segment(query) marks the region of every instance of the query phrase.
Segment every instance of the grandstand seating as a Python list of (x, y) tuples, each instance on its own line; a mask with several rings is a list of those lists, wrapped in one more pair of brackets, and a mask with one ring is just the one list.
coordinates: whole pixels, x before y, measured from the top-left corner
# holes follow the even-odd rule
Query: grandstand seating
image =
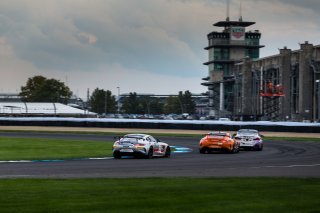
[(76, 108), (66, 105), (59, 103), (48, 103), (14, 102), (0, 102), (0, 115), (3, 116), (46, 116), (69, 117), (95, 117), (97, 113), (89, 112), (89, 111)]

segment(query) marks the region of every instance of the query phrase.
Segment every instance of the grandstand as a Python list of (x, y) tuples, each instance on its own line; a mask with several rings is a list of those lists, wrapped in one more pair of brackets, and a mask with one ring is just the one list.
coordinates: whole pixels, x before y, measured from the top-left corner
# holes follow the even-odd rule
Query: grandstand
[(76, 108), (59, 103), (44, 103), (10, 102), (0, 102), (0, 116), (5, 116), (16, 117), (20, 116), (31, 117), (35, 116), (56, 117), (95, 117), (98, 115), (95, 113), (87, 111), (89, 110), (84, 110)]

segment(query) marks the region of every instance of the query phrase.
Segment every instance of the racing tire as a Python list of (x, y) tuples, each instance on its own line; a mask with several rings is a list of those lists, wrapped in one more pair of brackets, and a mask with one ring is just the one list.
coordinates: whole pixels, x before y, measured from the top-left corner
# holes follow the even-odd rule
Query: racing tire
[(240, 145), (238, 145), (236, 151), (236, 153), (239, 153), (240, 151)]
[(114, 152), (113, 155), (114, 158), (117, 159), (121, 159), (121, 155), (117, 152)]
[(263, 149), (263, 145), (261, 145), (258, 149), (257, 151), (262, 151)]
[(199, 154), (207, 154), (208, 153), (208, 149), (206, 148), (200, 148), (199, 152), (201, 153)]
[(151, 159), (153, 156), (153, 147), (150, 147), (148, 152), (146, 156), (144, 157), (147, 159)]
[(238, 153), (239, 152), (239, 148), (236, 148), (235, 143), (230, 151), (231, 154)]
[(171, 150), (169, 146), (166, 148), (166, 149), (164, 157), (169, 158), (170, 158), (171, 154)]
[(263, 145), (259, 146), (256, 146), (251, 149), (254, 151), (262, 151), (263, 149)]

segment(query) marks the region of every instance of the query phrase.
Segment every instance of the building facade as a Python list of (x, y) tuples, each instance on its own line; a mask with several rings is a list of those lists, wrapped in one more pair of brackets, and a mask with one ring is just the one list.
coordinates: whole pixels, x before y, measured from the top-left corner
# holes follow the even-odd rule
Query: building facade
[(238, 21), (230, 21), (228, 17), (225, 21), (221, 21), (214, 24), (213, 26), (223, 28), (220, 32), (213, 31), (207, 35), (209, 45), (204, 49), (208, 51), (209, 61), (203, 64), (208, 66), (208, 76), (201, 80), (206, 81), (201, 84), (208, 87), (209, 106), (209, 115), (213, 118), (228, 117), (234, 120), (261, 120), (320, 121), (320, 45), (316, 46), (307, 42), (300, 44), (300, 49), (293, 51), (285, 47), (281, 49), (278, 55), (263, 58), (259, 58), (259, 49), (265, 46), (260, 45), (261, 34), (258, 30), (250, 31), (246, 31), (246, 28), (256, 23), (243, 21), (241, 17)]
[(274, 120), (309, 121), (320, 122), (320, 45), (316, 46), (307, 42), (300, 44), (300, 49), (293, 51), (285, 47), (280, 50), (280, 54), (255, 60), (247, 59), (236, 65), (234, 73), (236, 77), (235, 86), (234, 110), (233, 113), (234, 117), (243, 120)]

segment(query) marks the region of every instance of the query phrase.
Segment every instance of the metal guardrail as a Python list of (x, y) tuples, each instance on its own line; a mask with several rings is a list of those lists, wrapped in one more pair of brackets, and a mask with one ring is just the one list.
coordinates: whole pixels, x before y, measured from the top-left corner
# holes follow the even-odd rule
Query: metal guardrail
[(315, 125), (311, 123), (305, 123), (305, 125), (285, 125), (277, 124), (277, 122), (272, 123), (269, 125), (265, 125), (258, 122), (240, 122), (198, 121), (186, 121), (172, 122), (168, 120), (158, 120), (154, 121), (146, 120), (139, 121), (135, 120), (122, 119), (111, 119), (107, 120), (101, 119), (102, 120), (96, 119), (92, 120), (88, 119), (79, 119), (57, 118), (30, 119), (12, 118), (0, 118), (0, 126), (50, 126), (73, 127), (93, 127), (116, 128), (123, 128), (146, 129), (170, 129), (193, 130), (201, 130), (232, 131), (236, 131), (241, 128), (256, 129), (260, 131), (285, 132), (295, 132), (316, 133), (320, 133), (320, 125)]

